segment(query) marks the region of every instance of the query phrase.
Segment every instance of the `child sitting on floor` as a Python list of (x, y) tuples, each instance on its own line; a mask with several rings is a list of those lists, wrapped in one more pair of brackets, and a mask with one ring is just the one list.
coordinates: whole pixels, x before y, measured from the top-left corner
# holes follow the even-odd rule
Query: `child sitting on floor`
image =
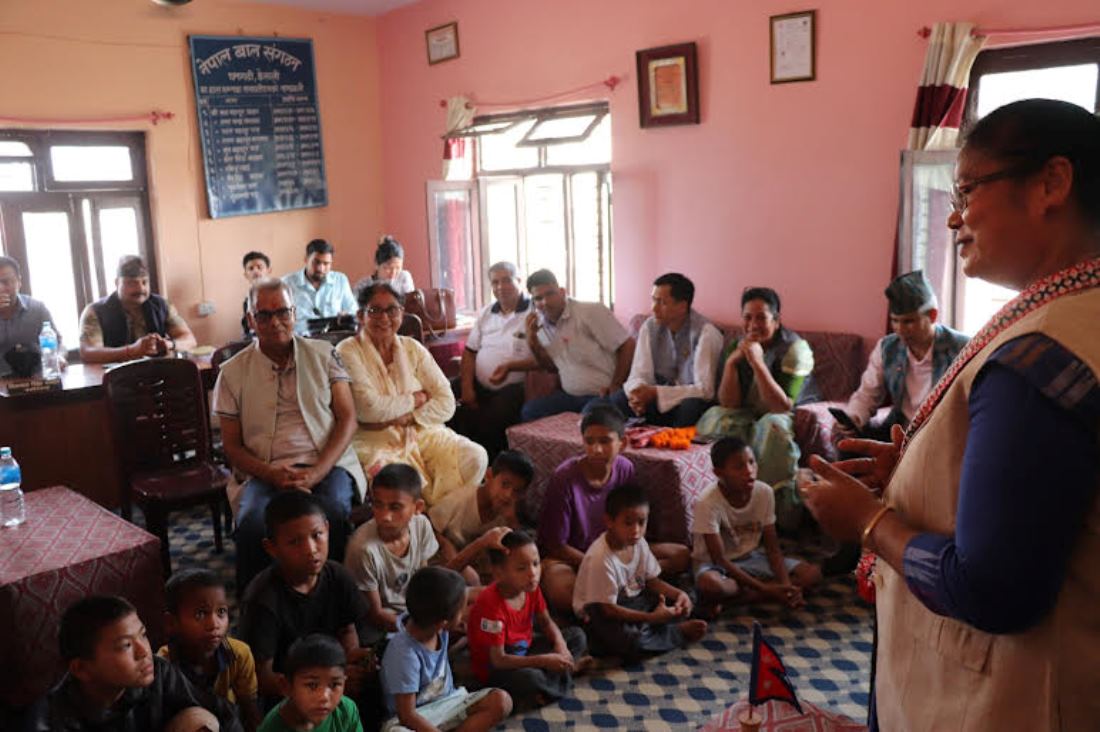
[(406, 594), (407, 612), (399, 618), (396, 632), (388, 642), (383, 658), (381, 675), (387, 710), (393, 716), (382, 726), (383, 732), (400, 729), (423, 730), (458, 730), (462, 732), (487, 731), (511, 713), (512, 701), (507, 692), (489, 687), (473, 693), (455, 687), (448, 658), (449, 630), (457, 621), (465, 607), (466, 585), (460, 574), (442, 567), (427, 567), (416, 572), (408, 583)]
[(726, 599), (741, 602), (771, 601), (795, 608), (803, 604), (803, 591), (819, 582), (822, 574), (817, 566), (783, 556), (777, 536), (774, 491), (768, 484), (757, 480), (757, 466), (753, 450), (739, 437), (726, 437), (715, 442), (711, 449), (711, 459), (717, 482), (706, 491), (695, 506), (693, 526), (695, 577), (701, 608), (708, 615), (717, 614)]
[[(448, 561), (458, 557), (459, 563), (470, 564), (478, 550), (474, 542), (492, 529), (500, 527), (518, 527), (519, 523), (516, 514), (517, 505), (534, 477), (534, 468), (528, 457), (521, 452), (506, 450), (497, 455), (480, 486), (452, 491), (428, 511), (428, 515), (435, 529), (440, 547), (440, 556)], [(479, 573), (489, 567), (478, 566)], [(474, 579), (467, 573), (468, 582)]]
[[(592, 658), (583, 656), (587, 646), (583, 631), (574, 626), (559, 628), (550, 615), (539, 587), (541, 570), (538, 550), (531, 536), (515, 530), (501, 540), (506, 551), (494, 550), (489, 551), (495, 581), (480, 594), (470, 613), (468, 634), (473, 673), (481, 683), (505, 689), (519, 705), (526, 701), (535, 706), (542, 706), (569, 694), (572, 689), (572, 675), (587, 668)], [(539, 636), (534, 635), (535, 621), (539, 627)]]
[(356, 705), (344, 695), (347, 661), (343, 647), (334, 639), (322, 634), (311, 634), (293, 643), (287, 653), (283, 673), (279, 680), (280, 689), (285, 699), (270, 711), (259, 728), (259, 732), (295, 732), (299, 730), (310, 730), (314, 732), (364, 732)]
[(168, 660), (181, 670), (199, 692), (219, 697), (237, 706), (242, 723), (248, 732), (255, 731), (261, 719), (257, 703), (257, 683), (255, 666), (251, 650), (247, 644), (228, 636), (229, 608), (224, 584), (218, 576), (206, 569), (184, 569), (173, 574), (165, 585), (168, 644), (158, 650), (158, 655)]
[[(425, 503), (421, 495), (422, 479), (414, 467), (402, 463), (394, 463), (381, 468), (371, 484), (372, 519), (355, 531), (349, 542), (345, 563), (368, 606), (368, 619), (375, 628), (388, 632), (397, 631), (397, 617), (406, 610), (406, 587), (415, 571), (425, 567), (440, 549), (430, 521), (424, 513)], [(475, 540), (469, 551), (446, 562), (450, 569), (461, 570), (467, 557), (476, 555), (491, 546), (497, 546), (502, 535), (508, 532), (508, 528), (498, 528)]]
[(369, 656), (368, 650), (359, 647), (359, 625), (366, 614), (366, 608), (353, 580), (339, 563), (328, 561), (328, 522), (322, 505), (311, 493), (289, 489), (275, 496), (265, 509), (265, 548), (275, 562), (255, 577), (244, 594), (240, 636), (251, 646), (255, 661), (260, 696), (269, 698), (281, 696), (278, 680), (289, 648), (295, 640), (311, 633), (321, 633), (332, 636), (342, 644), (350, 662), (349, 693), (358, 691), (365, 678), (360, 662)]
[(134, 607), (123, 598), (110, 596), (89, 596), (75, 602), (63, 614), (59, 630), (60, 655), (67, 665), (67, 673), (46, 698), (34, 706), (29, 714), (30, 730), (164, 730), (168, 732), (196, 732), (221, 728), (221, 732), (234, 732), (242, 729), (234, 709), (225, 700), (200, 694), (175, 666), (152, 652), (145, 628)]
[[(587, 550), (605, 529), (605, 500), (613, 488), (634, 481), (634, 465), (621, 455), (625, 427), (622, 414), (611, 404), (600, 400), (591, 404), (584, 411), (580, 425), (585, 453), (562, 462), (550, 479), (540, 514), (538, 541), (545, 557), (542, 588), (550, 607), (556, 611), (568, 613), (572, 605), (576, 572)], [(651, 548), (659, 563), (662, 572), (673, 574), (687, 571), (690, 566), (690, 554), (686, 547), (676, 544), (654, 544)]]
[(594, 542), (586, 553), (577, 576), (573, 604), (575, 613), (584, 620), (592, 654), (599, 656), (616, 656), (628, 663), (637, 661), (645, 654), (662, 653), (700, 639), (707, 630), (707, 622), (689, 619), (694, 604), (686, 593), (660, 579), (660, 568), (644, 537), (649, 511), (648, 498), (639, 486), (627, 483), (612, 490), (606, 501), (607, 530)]

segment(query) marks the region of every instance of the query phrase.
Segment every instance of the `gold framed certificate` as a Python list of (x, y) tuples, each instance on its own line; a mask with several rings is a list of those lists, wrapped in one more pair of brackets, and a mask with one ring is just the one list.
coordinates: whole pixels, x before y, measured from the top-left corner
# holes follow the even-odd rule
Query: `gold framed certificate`
[(815, 65), (815, 38), (816, 10), (811, 10), (770, 17), (770, 67), (772, 84), (814, 80), (816, 72)]

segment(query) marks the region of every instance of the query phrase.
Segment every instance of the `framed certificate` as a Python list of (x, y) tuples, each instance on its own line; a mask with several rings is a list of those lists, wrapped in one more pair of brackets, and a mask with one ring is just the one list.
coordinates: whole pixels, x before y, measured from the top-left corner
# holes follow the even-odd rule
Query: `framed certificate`
[(425, 32), (428, 61), (429, 65), (460, 57), (457, 21), (446, 24), (429, 29)]
[(636, 52), (636, 60), (639, 94), (640, 127), (648, 127), (687, 124), (698, 124), (700, 120), (698, 94), (696, 43), (685, 43), (644, 50)]
[(770, 57), (771, 84), (815, 80), (815, 29), (816, 11), (812, 10), (775, 16), (770, 17)]

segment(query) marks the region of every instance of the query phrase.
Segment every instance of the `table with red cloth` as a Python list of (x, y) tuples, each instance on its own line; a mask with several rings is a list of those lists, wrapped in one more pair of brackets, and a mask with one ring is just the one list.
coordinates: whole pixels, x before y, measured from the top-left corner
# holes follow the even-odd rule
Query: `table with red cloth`
[(164, 593), (158, 539), (142, 529), (126, 521), (79, 494), (62, 486), (31, 491), (25, 495), (26, 521), (17, 527), (0, 529), (0, 702), (11, 707), (24, 707), (46, 692), (59, 678), (64, 669), (58, 650), (57, 633), (62, 612), (75, 601), (90, 594), (121, 595), (133, 603), (146, 627), (154, 650), (163, 642)]
[[(805, 701), (799, 701), (804, 711), (801, 713), (788, 703), (772, 700), (756, 706), (756, 715), (763, 718), (759, 730), (763, 732), (861, 732), (867, 729), (865, 725), (854, 722), (845, 716), (816, 706)], [(698, 732), (740, 732), (741, 727), (737, 716), (749, 705), (745, 699), (729, 707), (701, 728)]]
[[(651, 504), (647, 539), (652, 542), (690, 543), (693, 509), (695, 504), (707, 488), (715, 482), (709, 455), (710, 446), (693, 443), (688, 450), (675, 450), (627, 447), (622, 454), (634, 464), (637, 480), (647, 491)], [(527, 454), (535, 465), (535, 478), (525, 496), (525, 508), (528, 517), (537, 517), (541, 508), (549, 477), (565, 459), (583, 453), (583, 443), (579, 428), (580, 417), (579, 413), (566, 412), (508, 428), (509, 447)]]

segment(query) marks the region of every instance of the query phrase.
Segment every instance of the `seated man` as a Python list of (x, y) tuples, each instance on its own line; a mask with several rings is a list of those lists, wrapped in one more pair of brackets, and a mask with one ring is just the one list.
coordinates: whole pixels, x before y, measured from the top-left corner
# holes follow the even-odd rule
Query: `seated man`
[(254, 284), (250, 293), (250, 322), (257, 336), (253, 343), (222, 365), (214, 391), (213, 410), (220, 420), (224, 450), (235, 470), (250, 476), (241, 486), (230, 486), (230, 501), (237, 506), (237, 589), (243, 592), (251, 579), (268, 565), (269, 559), (263, 547), (265, 506), (279, 492), (296, 490), (312, 492), (323, 505), (330, 527), (329, 556), (342, 562), (349, 529), (348, 523), (353, 500), (362, 500), (367, 482), (350, 442), (357, 425), (348, 375), (331, 343), (293, 335), (295, 315), (290, 289), (281, 280), (265, 279)]
[[(270, 277), (270, 258), (260, 251), (250, 251), (244, 255), (242, 262), (243, 270), (243, 276), (250, 285), (258, 280)], [(246, 295), (242, 304), (242, 317), (241, 321), (243, 338), (249, 340), (254, 334), (250, 325), (248, 316), (249, 308), (249, 299)]]
[[(39, 347), (39, 334), (44, 323), (53, 321), (45, 304), (38, 300), (20, 293), (21, 285), (21, 268), (17, 260), (6, 256), (0, 256), (0, 378), (11, 375), (13, 370), (6, 357), (9, 352), (24, 350), (37, 352)], [(63, 350), (59, 348), (59, 355), (63, 356)]]
[(324, 239), (314, 239), (306, 246), (305, 268), (286, 275), (281, 279), (290, 287), (296, 312), (295, 332), (301, 335), (308, 335), (308, 320), (354, 314), (357, 310), (357, 303), (345, 274), (332, 270), (334, 247)]
[[(846, 411), (865, 437), (888, 442), (893, 424), (906, 427), (920, 405), (957, 355), (968, 342), (970, 337), (937, 323), (938, 304), (930, 283), (920, 270), (897, 277), (885, 290), (889, 305), (889, 318), (893, 333), (880, 339), (872, 351), (859, 388), (849, 399)], [(881, 423), (871, 424), (871, 418), (888, 396), (893, 406), (888, 416)], [(855, 436), (855, 431), (845, 427), (838, 422), (834, 434), (836, 440)]]
[(147, 356), (168, 355), (196, 347), (196, 339), (186, 322), (166, 299), (150, 292), (149, 271), (141, 257), (130, 255), (120, 258), (115, 282), (116, 292), (85, 307), (80, 319), (80, 358), (86, 363), (105, 363), (120, 362)]
[(450, 424), (454, 430), (485, 446), (490, 460), (507, 447), (505, 429), (518, 422), (524, 399), (524, 371), (534, 364), (526, 338), (524, 322), (531, 304), (519, 288), (520, 280), (515, 265), (510, 262), (498, 262), (489, 268), (490, 285), (496, 302), (483, 308), (470, 332), (462, 355), (460, 376), (451, 383), (460, 404)]
[(615, 393), (612, 401), (624, 415), (633, 414), (644, 417), (649, 424), (677, 427), (693, 426), (713, 402), (717, 380), (716, 373), (724, 339), (719, 329), (692, 308), (694, 284), (681, 273), (669, 273), (659, 277), (653, 282), (652, 314), (641, 327), (629, 377), (621, 390)]
[(629, 372), (635, 348), (634, 340), (606, 306), (599, 303), (578, 301), (568, 297), (551, 271), (544, 269), (531, 274), (527, 281), (527, 287), (536, 310), (526, 317), (527, 342), (534, 359), (516, 368), (534, 368), (538, 366), (559, 373), (562, 388), (550, 395), (526, 402), (521, 411), (521, 421), (530, 421), (566, 411), (582, 411), (588, 402), (598, 397), (607, 397), (620, 389)]

